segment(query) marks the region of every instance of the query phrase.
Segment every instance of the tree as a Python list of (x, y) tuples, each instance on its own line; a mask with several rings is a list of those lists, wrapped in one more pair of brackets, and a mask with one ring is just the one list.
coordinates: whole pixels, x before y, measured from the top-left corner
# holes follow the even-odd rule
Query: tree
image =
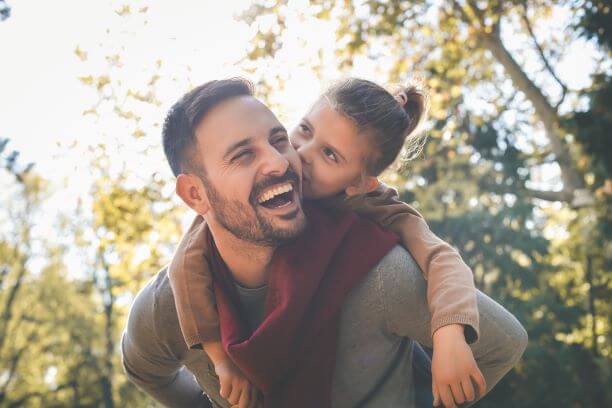
[[(559, 165), (563, 186), (561, 191), (529, 189), (525, 194), (545, 200), (562, 201), (581, 206), (592, 202), (582, 173), (576, 163), (579, 159), (573, 153), (562, 124), (562, 116), (559, 110), (572, 91), (559, 77), (553, 68), (565, 45), (548, 40), (545, 46), (534, 30), (533, 19), (549, 16), (557, 2), (494, 1), (486, 2), (464, 1), (432, 2), (425, 0), (408, 2), (390, 1), (332, 2), (319, 0), (310, 2), (309, 16), (324, 19), (338, 18), (337, 51), (343, 65), (349, 69), (357, 55), (396, 55), (391, 79), (401, 79), (407, 70), (424, 70), (434, 82), (429, 84), (437, 98), (446, 106), (452, 106), (451, 99), (461, 100), (466, 92), (473, 91), (488, 99), (500, 117), (504, 111), (514, 110), (528, 102), (528, 115), (537, 121), (535, 130), (542, 129), (548, 140), (549, 146), (536, 149), (536, 155), (552, 160)], [(282, 47), (287, 17), (292, 11), (286, 0), (254, 4), (242, 17), (257, 27), (268, 27), (258, 31), (253, 42), (250, 57), (260, 59), (272, 58)], [(517, 50), (520, 54), (514, 57), (504, 42), (503, 23), (511, 33), (522, 34), (531, 40), (532, 54), (540, 60), (541, 72), (529, 72), (517, 61), (526, 59), (527, 53)], [(556, 101), (547, 95), (547, 88), (555, 86)], [(260, 25), (261, 20), (274, 18), (276, 24)], [(514, 87), (506, 96), (503, 91), (509, 89), (509, 79)], [(486, 92), (483, 82), (491, 88)], [(532, 167), (543, 163), (539, 160)], [(438, 83), (442, 79), (443, 89)]]
[[(0, 405), (10, 407), (30, 406), (35, 403), (53, 405), (86, 404), (91, 384), (83, 373), (96, 371), (95, 362), (85, 346), (91, 340), (94, 311), (86, 293), (77, 285), (67, 279), (62, 255), (64, 250), (61, 246), (41, 238), (36, 229), (36, 221), (40, 215), (41, 207), (48, 195), (47, 182), (34, 172), (32, 163), (24, 167), (18, 162), (18, 152), (14, 151), (2, 157), (3, 167), (0, 177), (6, 197), (2, 201), (0, 216), (0, 327), (0, 368), (3, 374), (0, 384)], [(40, 258), (46, 259), (39, 271), (32, 265)], [(0, 140), (0, 155), (5, 149), (9, 140)]]
[[(159, 171), (143, 176), (131, 168), (135, 157), (148, 155), (152, 149), (160, 150), (159, 140), (151, 141), (141, 126), (142, 113), (159, 105), (155, 92), (159, 75), (154, 72), (141, 88), (134, 84), (126, 84), (115, 76), (121, 67), (121, 55), (117, 54), (105, 57), (108, 64), (104, 72), (96, 76), (84, 76), (80, 78), (82, 83), (93, 90), (97, 98), (94, 105), (83, 111), (83, 115), (91, 117), (95, 124), (100, 125), (100, 139), (107, 141), (87, 149), (90, 160), (89, 168), (92, 184), (89, 196), (79, 202), (76, 219), (71, 228), (76, 246), (81, 248), (92, 296), (101, 313), (97, 320), (98, 341), (94, 346), (100, 356), (99, 392), (101, 404), (108, 408), (120, 405), (142, 404), (149, 399), (126, 380), (119, 359), (120, 332), (125, 326), (129, 301), (152, 275), (161, 268), (162, 262), (172, 254), (180, 232), (179, 212), (172, 200), (173, 190), (168, 189), (169, 181), (160, 176)], [(106, 129), (114, 125), (123, 133), (108, 138)], [(122, 157), (119, 152), (126, 151), (134, 152), (131, 157)], [(84, 51), (77, 47), (76, 55), (87, 55)], [(80, 58), (84, 63), (88, 57)], [(158, 60), (156, 69), (162, 64)]]

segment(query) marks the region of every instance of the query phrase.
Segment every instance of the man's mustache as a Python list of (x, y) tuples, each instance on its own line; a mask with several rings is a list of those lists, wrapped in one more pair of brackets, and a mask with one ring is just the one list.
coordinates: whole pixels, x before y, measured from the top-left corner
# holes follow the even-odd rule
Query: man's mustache
[(290, 165), (286, 172), (283, 176), (269, 177), (259, 182), (254, 185), (251, 193), (249, 201), (254, 204), (257, 204), (257, 199), (261, 194), (264, 190), (271, 186), (288, 182), (293, 182), (296, 187), (300, 186), (299, 185), (299, 177)]

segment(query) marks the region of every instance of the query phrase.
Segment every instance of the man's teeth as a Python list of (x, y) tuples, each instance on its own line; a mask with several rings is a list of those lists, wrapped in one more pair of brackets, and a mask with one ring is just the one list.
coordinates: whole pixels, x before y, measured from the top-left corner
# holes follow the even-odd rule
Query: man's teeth
[(267, 191), (259, 197), (258, 202), (260, 204), (273, 198), (278, 195), (289, 192), (293, 190), (293, 185), (289, 183), (285, 183), (287, 184), (284, 184), (274, 188)]

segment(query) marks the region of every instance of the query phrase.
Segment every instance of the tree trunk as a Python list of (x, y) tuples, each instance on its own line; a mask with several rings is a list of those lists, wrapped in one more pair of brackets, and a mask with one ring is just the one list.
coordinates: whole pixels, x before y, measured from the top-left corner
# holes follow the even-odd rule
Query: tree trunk
[(104, 364), (105, 372), (102, 380), (104, 404), (105, 408), (114, 408), (113, 391), (112, 381), (114, 348), (113, 333), (113, 310), (114, 298), (112, 292), (112, 282), (109, 270), (105, 268), (105, 288), (107, 297), (105, 307), (105, 339), (106, 343)]
[(556, 109), (551, 105), (538, 86), (532, 82), (502, 43), (499, 32), (499, 25), (496, 25), (494, 30), (490, 33), (483, 33), (480, 38), (484, 47), (492, 53), (494, 57), (504, 68), (515, 86), (526, 95), (532, 104), (537, 115), (541, 121), (551, 145), (552, 150), (561, 169), (561, 174), (564, 186), (564, 191), (562, 195), (556, 197), (561, 198), (570, 203), (574, 201), (577, 189), (584, 196), (585, 184), (582, 176), (577, 169), (563, 138), (559, 125), (559, 118)]
[(595, 302), (594, 287), (592, 265), (592, 257), (588, 253), (586, 257), (585, 274), (586, 280), (589, 285), (588, 294), (588, 305), (589, 313), (591, 316), (591, 325), (590, 329), (592, 338), (592, 345), (591, 345), (593, 354), (596, 358), (598, 355), (597, 339), (596, 320), (596, 309)]

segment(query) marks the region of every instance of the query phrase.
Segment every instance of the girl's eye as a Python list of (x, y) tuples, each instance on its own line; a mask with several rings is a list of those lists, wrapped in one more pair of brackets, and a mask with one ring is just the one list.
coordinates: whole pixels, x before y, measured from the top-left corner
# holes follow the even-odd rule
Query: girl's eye
[(300, 124), (299, 127), (300, 131), (304, 132), (305, 133), (310, 131), (310, 129), (304, 124)]
[(335, 153), (331, 149), (327, 148), (324, 148), (323, 151), (324, 155), (329, 158), (335, 162), (337, 162), (337, 158)]

